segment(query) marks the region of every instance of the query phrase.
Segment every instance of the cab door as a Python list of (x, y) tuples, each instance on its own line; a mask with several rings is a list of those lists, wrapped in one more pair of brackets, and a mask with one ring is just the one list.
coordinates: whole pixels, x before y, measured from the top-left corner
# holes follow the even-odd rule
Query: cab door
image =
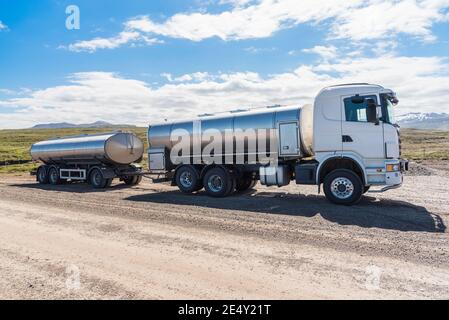
[[(356, 102), (353, 96), (342, 97), (342, 146), (343, 152), (353, 152), (365, 159), (381, 159), (385, 158), (383, 127), (382, 123), (378, 120), (377, 123), (372, 122), (372, 110), (369, 110), (369, 101), (373, 101), (379, 106), (378, 95), (364, 95), (356, 97), (361, 100)], [(378, 110), (381, 108), (375, 108)]]

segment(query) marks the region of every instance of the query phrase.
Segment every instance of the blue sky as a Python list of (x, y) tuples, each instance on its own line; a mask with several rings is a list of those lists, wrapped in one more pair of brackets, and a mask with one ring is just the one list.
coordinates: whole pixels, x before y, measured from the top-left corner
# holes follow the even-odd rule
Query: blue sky
[[(124, 122), (143, 125), (166, 118), (188, 118), (207, 111), (222, 111), (245, 106), (257, 106), (273, 104), (300, 104), (310, 102), (319, 90), (326, 85), (354, 81), (375, 82), (397, 91), (402, 103), (397, 112), (449, 112), (446, 102), (449, 97), (449, 0), (401, 0), (393, 1), (371, 0), (342, 1), (300, 0), (208, 0), (184, 1), (55, 1), (0, 0), (0, 128), (29, 127), (37, 123), (70, 121), (79, 123), (103, 120), (119, 123)], [(80, 9), (80, 30), (66, 29), (66, 7), (74, 4)]]

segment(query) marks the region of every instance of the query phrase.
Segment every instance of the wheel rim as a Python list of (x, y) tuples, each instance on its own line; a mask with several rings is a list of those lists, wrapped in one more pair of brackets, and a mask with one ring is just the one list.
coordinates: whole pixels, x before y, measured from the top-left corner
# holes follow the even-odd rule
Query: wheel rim
[(58, 178), (58, 174), (56, 170), (54, 169), (52, 170), (51, 170), (50, 174), (50, 178), (51, 182), (55, 183), (56, 182)]
[(351, 197), (354, 191), (354, 186), (352, 182), (347, 178), (343, 177), (339, 177), (339, 178), (334, 179), (331, 184), (331, 191), (333, 195), (339, 199), (346, 199), (350, 197)]
[(180, 178), (180, 182), (182, 186), (186, 188), (190, 188), (192, 186), (193, 182), (192, 174), (190, 172), (186, 171), (185, 171), (181, 173)]
[(100, 185), (102, 182), (102, 177), (100, 173), (99, 172), (95, 172), (93, 175), (93, 181), (95, 185)]
[(208, 186), (211, 191), (215, 192), (219, 192), (223, 190), (223, 182), (222, 178), (218, 175), (212, 175), (208, 180)]

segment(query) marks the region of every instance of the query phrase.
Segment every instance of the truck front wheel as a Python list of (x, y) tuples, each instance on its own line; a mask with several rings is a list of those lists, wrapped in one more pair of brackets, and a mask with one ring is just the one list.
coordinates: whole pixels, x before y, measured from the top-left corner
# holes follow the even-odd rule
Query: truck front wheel
[(336, 204), (348, 205), (352, 205), (358, 202), (362, 195), (363, 191), (363, 187), (362, 182), (359, 176), (350, 170), (344, 169), (338, 169), (331, 172), (325, 177), (324, 182), (324, 192), (328, 200)]

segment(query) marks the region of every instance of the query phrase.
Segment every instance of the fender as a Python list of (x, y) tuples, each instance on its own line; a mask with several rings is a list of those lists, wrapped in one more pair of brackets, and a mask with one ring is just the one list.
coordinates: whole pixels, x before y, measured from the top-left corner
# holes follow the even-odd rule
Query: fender
[(327, 161), (335, 159), (349, 159), (354, 161), (359, 167), (359, 168), (363, 174), (363, 183), (366, 184), (367, 178), (365, 167), (361, 158), (355, 154), (351, 153), (341, 153), (337, 154), (330, 154), (320, 159), (318, 169), (317, 167), (316, 181), (317, 186), (321, 183), (319, 182), (320, 176), (320, 172), (322, 168), (326, 163)]

